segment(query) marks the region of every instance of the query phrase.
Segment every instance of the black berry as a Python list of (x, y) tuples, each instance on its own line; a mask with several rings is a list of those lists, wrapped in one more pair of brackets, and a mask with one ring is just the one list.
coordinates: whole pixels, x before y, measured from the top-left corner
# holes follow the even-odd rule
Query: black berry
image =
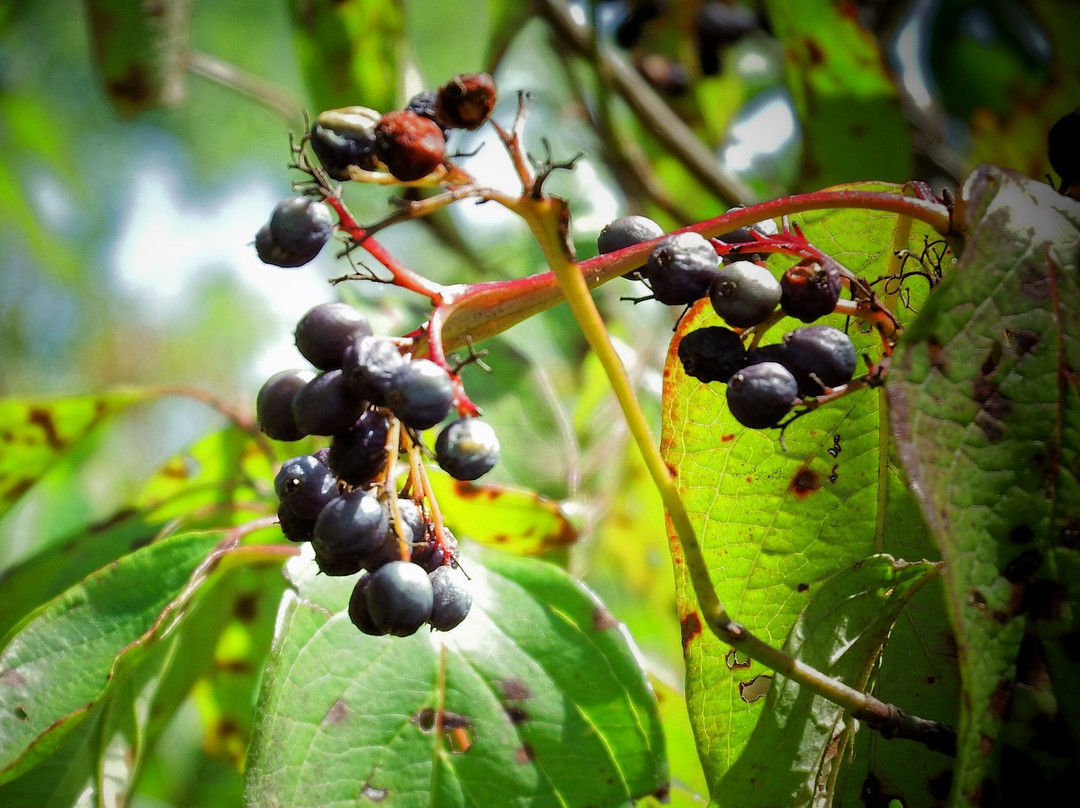
[(800, 395), (821, 395), (826, 387), (831, 388), (847, 383), (852, 377), (857, 365), (857, 355), (851, 339), (841, 330), (828, 325), (813, 325), (799, 328), (785, 335), (783, 360), (797, 381)]
[(728, 408), (737, 421), (747, 427), (757, 429), (775, 427), (787, 414), (798, 397), (798, 386), (792, 373), (784, 366), (775, 362), (764, 362), (746, 367), (732, 376), (728, 383), (727, 394)]
[(275, 491), (281, 504), (288, 508), (293, 514), (306, 519), (315, 519), (327, 504), (337, 496), (338, 492), (336, 479), (325, 465), (312, 455), (301, 455), (285, 461), (275, 478)]
[(833, 312), (840, 295), (842, 284), (839, 272), (835, 266), (822, 264), (811, 259), (807, 259), (789, 268), (780, 280), (781, 294), (780, 304), (786, 314), (807, 323), (813, 322), (821, 317)]
[(283, 503), (280, 503), (277, 513), (282, 535), (289, 541), (299, 543), (310, 541), (313, 535), (315, 519), (297, 516), (292, 510)]
[(747, 352), (739, 336), (729, 329), (718, 326), (698, 328), (686, 334), (680, 341), (678, 347), (678, 356), (686, 374), (703, 382), (727, 382), (733, 374), (745, 365)]
[(413, 551), (412, 561), (429, 573), (444, 565), (448, 554), (452, 559), (457, 551), (457, 539), (450, 530), (443, 526), (443, 543), (441, 544), (432, 537), (421, 547)]
[(709, 290), (709, 296), (714, 310), (729, 325), (736, 328), (746, 328), (759, 324), (771, 314), (781, 299), (781, 285), (767, 268), (748, 261), (737, 261), (723, 266)]
[(389, 430), (389, 422), (385, 415), (375, 410), (366, 410), (349, 429), (334, 434), (329, 447), (329, 466), (340, 479), (352, 486), (363, 486), (368, 484), (385, 468), (387, 460), (386, 443)]
[(421, 430), (432, 427), (444, 419), (449, 412), (454, 398), (454, 388), (448, 373), (440, 366), (428, 359), (415, 359), (402, 366), (392, 378), (386, 397), (386, 404), (400, 421), (407, 426)]
[[(606, 254), (663, 236), (665, 231), (658, 223), (646, 217), (638, 215), (630, 215), (613, 220), (601, 230), (597, 240), (598, 254)], [(622, 276), (633, 280), (641, 280), (642, 274), (643, 265), (625, 272)]]
[(340, 369), (344, 352), (349, 345), (362, 337), (372, 335), (371, 327), (366, 317), (351, 305), (339, 302), (330, 302), (315, 305), (299, 320), (294, 333), (296, 346), (302, 356), (320, 370)]
[(709, 294), (710, 287), (717, 275), (718, 258), (714, 248), (708, 240), (696, 233), (689, 232), (671, 235), (658, 242), (646, 264), (645, 275), (653, 295), (658, 301), (667, 305), (688, 305)]
[(324, 507), (315, 524), (312, 542), (321, 571), (329, 575), (346, 575), (353, 574), (363, 568), (373, 559), (380, 558), (384, 555), (389, 521), (387, 510), (372, 494), (359, 490), (342, 495)]
[(327, 242), (333, 231), (333, 222), (330, 209), (326, 204), (306, 196), (295, 196), (284, 200), (275, 207), (268, 222), (256, 233), (255, 244), (257, 253), (264, 263), (290, 268), (301, 266), (313, 260)]
[(342, 356), (342, 370), (347, 386), (354, 396), (367, 401), (376, 406), (385, 406), (387, 397), (393, 378), (409, 361), (402, 355), (394, 342), (384, 337), (363, 337), (347, 346)]
[(256, 397), (256, 416), (260, 429), (271, 439), (282, 441), (295, 441), (307, 436), (298, 426), (292, 408), (292, 402), (297, 392), (316, 376), (313, 372), (305, 370), (286, 370), (273, 375), (263, 385)]
[(468, 579), (460, 568), (448, 565), (439, 567), (429, 574), (433, 593), (433, 602), (429, 622), (436, 630), (447, 631), (459, 625), (469, 613), (472, 603), (472, 594)]
[(494, 429), (486, 422), (476, 418), (462, 418), (452, 422), (442, 429), (437, 438), (435, 446), (436, 458), (441, 468), (457, 480), (475, 480), (490, 471), (498, 461), (500, 452), (500, 445)]
[(350, 428), (362, 414), (366, 406), (364, 401), (356, 397), (346, 384), (341, 370), (331, 370), (318, 375), (296, 393), (291, 403), (298, 428), (308, 435), (328, 436)]
[(363, 633), (374, 636), (380, 636), (386, 633), (377, 626), (372, 619), (367, 601), (367, 591), (371, 582), (371, 575), (363, 575), (358, 579), (350, 597), (348, 608), (348, 614), (351, 622)]
[(433, 591), (431, 581), (426, 572), (415, 564), (403, 561), (394, 561), (383, 566), (371, 574), (371, 581), (367, 588), (366, 598), (369, 614), (374, 625), (381, 631), (398, 636), (407, 636), (413, 634), (430, 618), (433, 605)]
[(1062, 189), (1067, 189), (1080, 180), (1080, 107), (1059, 119), (1051, 128), (1048, 134), (1048, 158), (1055, 172), (1060, 176)]

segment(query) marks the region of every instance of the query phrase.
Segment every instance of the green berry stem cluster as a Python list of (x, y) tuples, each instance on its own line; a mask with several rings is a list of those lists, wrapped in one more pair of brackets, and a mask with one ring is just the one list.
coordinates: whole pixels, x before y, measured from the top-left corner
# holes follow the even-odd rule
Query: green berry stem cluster
[[(757, 288), (759, 273), (750, 261), (736, 260), (714, 294), (716, 264), (745, 255), (785, 254), (822, 268), (828, 285), (841, 277), (853, 292), (853, 301), (830, 300), (807, 313), (806, 321), (826, 312), (851, 314), (871, 322), (882, 335), (884, 357), (861, 382), (833, 382), (811, 367), (799, 385), (808, 408), (869, 384), (886, 368), (897, 323), (866, 284), (812, 244), (785, 218), (794, 213), (831, 208), (861, 208), (885, 211), (925, 221), (944, 235), (951, 233), (949, 209), (921, 186), (910, 186), (911, 196), (849, 189), (798, 195), (740, 209), (671, 233), (647, 232), (578, 263), (569, 236), (569, 211), (566, 201), (543, 192), (543, 183), (553, 170), (572, 167), (573, 162), (532, 162), (522, 144), (528, 99), (521, 95), (513, 125), (507, 130), (488, 118), (494, 106), (494, 84), (483, 74), (456, 77), (437, 92), (414, 97), (406, 109), (381, 115), (358, 107), (324, 113), (294, 149), (295, 165), (311, 179), (296, 186), (338, 215), (337, 231), (347, 240), (346, 255), (361, 247), (384, 266), (393, 284), (424, 296), (433, 304), (429, 320), (394, 343), (405, 357), (426, 357), (450, 379), (459, 420), (443, 429), (435, 446), (442, 466), (460, 479), (472, 479), (490, 467), (498, 447), (484, 429), (456, 371), (446, 360), (447, 348), (482, 340), (558, 303), (567, 302), (605, 372), (673, 526), (706, 624), (721, 640), (836, 703), (886, 733), (929, 740), (925, 724), (811, 668), (759, 640), (729, 616), (717, 594), (688, 513), (589, 290), (655, 261), (650, 273), (655, 297), (674, 306), (711, 295), (715, 307), (726, 306), (727, 286)], [(380, 498), (390, 500), (388, 517), (399, 552), (395, 561), (363, 559), (360, 566), (370, 571), (358, 582), (349, 611), (354, 623), (368, 633), (411, 633), (424, 620), (441, 629), (438, 601), (423, 600), (456, 562), (427, 477), (419, 428), (395, 422), (392, 410), (386, 437), (386, 468), (402, 452), (409, 459), (405, 485), (397, 492), (387, 469), (373, 486)], [(451, 286), (433, 283), (395, 259), (372, 235), (384, 226), (425, 216), (465, 198), (497, 203), (524, 219), (545, 256), (549, 271), (519, 279)], [(472, 128), (489, 123), (502, 141), (522, 188), (519, 196), (482, 186), (444, 153), (447, 128)], [(442, 188), (442, 194), (401, 205), (396, 213), (366, 229), (351, 215), (331, 179)], [(279, 227), (263, 260), (293, 267), (296, 250), (309, 251), (309, 231), (324, 232), (322, 215), (312, 206), (291, 205), (309, 216), (299, 227)], [(409, 541), (400, 509), (408, 501), (423, 506), (427, 524), (420, 536), (433, 536), (439, 571), (429, 586), (412, 567), (422, 563), (424, 539)], [(783, 315), (771, 313), (783, 291), (778, 287), (772, 302), (748, 314), (738, 304), (727, 313), (755, 348), (762, 334)], [(659, 271), (683, 262), (685, 247), (691, 247), (701, 269), (659, 292)], [(785, 221), (781, 232), (753, 235), (737, 244), (720, 237), (775, 217)], [(810, 339), (791, 337), (800, 346), (796, 358), (817, 360), (819, 342), (832, 340), (831, 331)], [(302, 458), (295, 476), (285, 475), (285, 489), (305, 491), (309, 484), (299, 469), (316, 465)], [(368, 272), (357, 272), (336, 280), (383, 280)], [(801, 385), (817, 384), (813, 406)], [(852, 379), (854, 353), (846, 368), (839, 378)], [(294, 231), (305, 237), (294, 251), (290, 246)], [(339, 502), (321, 481), (320, 496)], [(794, 380), (784, 407), (796, 399)], [(309, 143), (322, 165), (308, 159)], [(362, 488), (344, 493), (364, 499)], [(807, 268), (811, 280), (822, 273)]]

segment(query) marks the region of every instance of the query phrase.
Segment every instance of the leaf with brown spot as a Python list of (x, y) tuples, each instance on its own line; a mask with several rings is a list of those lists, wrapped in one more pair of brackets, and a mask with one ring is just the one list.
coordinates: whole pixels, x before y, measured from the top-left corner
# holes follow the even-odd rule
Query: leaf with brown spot
[[(703, 384), (686, 376), (677, 358), (677, 342), (688, 330), (719, 323), (707, 301), (692, 308), (681, 320), (666, 363), (661, 448), (666, 460), (679, 469), (677, 483), (701, 544), (714, 586), (730, 615), (768, 643), (783, 645), (802, 610), (830, 577), (882, 550), (900, 558), (935, 558), (917, 507), (879, 425), (883, 405), (881, 390), (864, 390), (802, 415), (787, 428), (782, 446), (775, 430), (742, 429), (727, 410), (724, 384)], [(754, 659), (746, 669), (733, 670), (724, 662), (727, 647), (710, 632), (703, 632), (685, 646), (687, 698), (713, 800), (727, 771), (738, 761), (762, 714), (763, 700), (747, 703), (740, 698), (738, 683), (770, 672)], [(825, 210), (792, 217), (809, 240), (869, 282), (889, 274), (890, 244), (920, 254), (926, 240), (938, 238), (928, 227), (889, 214), (857, 210)], [(932, 639), (948, 632), (948, 622), (938, 595), (919, 593), (908, 608), (919, 609), (919, 625), (903, 619), (898, 640), (884, 649), (881, 665), (893, 654), (902, 669), (877, 684), (883, 691), (911, 676), (935, 676), (940, 684), (925, 691), (919, 710), (932, 718), (953, 722), (957, 710), (955, 660), (935, 657), (941, 644)], [(878, 746), (865, 749), (860, 763), (890, 780), (929, 766), (918, 746), (909, 743), (901, 753)], [(678, 613), (684, 617), (698, 610), (686, 565), (675, 564)], [(857, 352), (880, 356), (880, 339), (850, 327)], [(904, 287), (905, 298), (915, 309), (922, 305), (927, 286), (921, 279)], [(774, 342), (802, 323), (786, 318), (766, 333), (765, 342)], [(904, 319), (911, 317), (890, 283), (887, 303)], [(901, 193), (902, 188), (878, 183), (855, 186), (867, 190)], [(846, 319), (832, 314), (820, 321), (844, 329)], [(825, 756), (831, 741), (815, 735)], [(725, 794), (741, 794), (728, 783)], [(675, 558), (680, 549), (672, 536)]]
[[(594, 629), (598, 600), (565, 573), (550, 563), (473, 548), (466, 560), (474, 596), (472, 610), (463, 623), (447, 633), (422, 630), (407, 638), (361, 635), (345, 613), (353, 582), (312, 575), (313, 560), (302, 557), (290, 562), (287, 570), (298, 582), (299, 594), (285, 597), (264, 683), (246, 776), (248, 804), (306, 806), (353, 803), (363, 784), (406, 804), (503, 808), (508, 802), (540, 808), (625, 804), (664, 788), (669, 781), (656, 700), (624, 631)], [(339, 724), (324, 720), (340, 701), (350, 706)]]
[(430, 478), (434, 494), (446, 523), (456, 535), (467, 537), (481, 544), (498, 547), (500, 551), (520, 555), (533, 555), (551, 552), (574, 543), (578, 537), (577, 531), (564, 514), (559, 503), (529, 491), (506, 486), (461, 482), (440, 471), (432, 470)]
[[(1075, 376), (1080, 367), (1080, 204), (1054, 192), (1048, 185), (988, 165), (974, 171), (959, 194), (954, 217), (966, 240), (957, 269), (934, 290), (903, 338), (887, 384), (893, 433), (913, 489), (947, 565), (945, 580), (948, 604), (966, 684), (954, 799), (967, 800), (988, 781), (1038, 777), (1037, 765), (1005, 773), (997, 740), (1008, 717), (992, 706), (1002, 678), (1011, 678), (1025, 635), (1034, 632), (1044, 648), (1058, 717), (1080, 749), (1080, 674), (1062, 649), (1061, 639), (1080, 625), (1080, 552), (1059, 542), (1063, 528), (1080, 517), (1080, 393)], [(1022, 798), (1015, 794), (1001, 797), (1006, 803)]]
[(48, 399), (0, 399), (0, 517), (4, 514), (76, 445), (106, 419), (132, 405), (157, 397), (156, 393), (144, 391), (125, 391), (98, 395)]

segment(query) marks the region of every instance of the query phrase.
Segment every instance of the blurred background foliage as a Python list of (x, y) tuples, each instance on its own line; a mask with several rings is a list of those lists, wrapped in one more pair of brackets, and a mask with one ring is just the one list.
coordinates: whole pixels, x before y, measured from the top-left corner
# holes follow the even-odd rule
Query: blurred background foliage
[[(539, 155), (543, 137), (557, 159), (585, 152), (575, 171), (554, 176), (548, 189), (570, 199), (578, 255), (593, 255), (597, 231), (615, 215), (642, 211), (672, 228), (715, 215), (732, 205), (852, 180), (925, 180), (938, 192), (955, 189), (971, 166), (988, 160), (1036, 177), (1046, 176), (1045, 135), (1053, 121), (1080, 104), (1080, 6), (1068, 0), (912, 0), (724, 2), (639, 0), (566, 4), (560, 1), (226, 0), (217, 3), (11, 0), (0, 7), (0, 396), (32, 397), (147, 386), (199, 389), (248, 420), (257, 388), (271, 372), (297, 364), (290, 331), (306, 308), (339, 295), (365, 310), (381, 333), (405, 333), (425, 318), (422, 302), (384, 287), (327, 285), (348, 267), (329, 250), (299, 272), (260, 265), (250, 240), (277, 200), (290, 192), (289, 132), (303, 129), (303, 114), (352, 103), (388, 109), (460, 72), (489, 70), (500, 85), (499, 120), (509, 122), (520, 90), (535, 95), (525, 141)], [(627, 624), (658, 679), (679, 798), (691, 805), (702, 784), (680, 699), (681, 659), (662, 512), (626, 436), (603, 378), (563, 306), (484, 344), (494, 374), (467, 369), (466, 384), (502, 437), (505, 459), (493, 477), (559, 499), (581, 529), (582, 539), (565, 560)], [(100, 428), (0, 521), (0, 568), (17, 562), (73, 529), (113, 514), (172, 455), (226, 423), (220, 410), (182, 394), (134, 406)], [(498, 211), (471, 205), (384, 232), (384, 243), (407, 264), (441, 283), (518, 277), (544, 269), (524, 227)], [(165, 734), (171, 758), (149, 757), (138, 799), (145, 806), (238, 803), (244, 727), (227, 745), (206, 734), (208, 702), (197, 690)], [(620, 301), (632, 288), (618, 280), (596, 294), (648, 410), (658, 424), (659, 366), (675, 319), (670, 310)], [(497, 144), (480, 134), (454, 137), (470, 171), (492, 185), (512, 187), (513, 177)], [(348, 188), (345, 199), (361, 222), (385, 215), (391, 190)]]

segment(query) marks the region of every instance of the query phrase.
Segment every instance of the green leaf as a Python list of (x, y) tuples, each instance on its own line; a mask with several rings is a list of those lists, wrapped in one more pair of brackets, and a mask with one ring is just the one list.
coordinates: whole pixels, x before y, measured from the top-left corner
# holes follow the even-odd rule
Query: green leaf
[(408, 638), (362, 636), (343, 612), (353, 581), (311, 580), (309, 560), (301, 572), (301, 593), (320, 595), (321, 604), (287, 595), (267, 673), (249, 763), (246, 792), (249, 805), (352, 805), (361, 796), (386, 806), (621, 806), (629, 800), (667, 789), (667, 770), (655, 699), (625, 634), (600, 603), (554, 565), (484, 552), (477, 557), (472, 547), (462, 562), (472, 579), (474, 605), (464, 624), (445, 634), (422, 631)]
[(11, 779), (53, 749), (68, 731), (76, 727), (122, 673), (118, 665), (121, 658), (150, 647), (166, 626), (157, 622), (171, 603), (181, 596), (192, 575), (220, 539), (221, 535), (187, 535), (142, 549), (97, 572), (50, 603), (17, 631), (0, 654), (0, 759), (0, 782)]
[(295, 50), (312, 100), (319, 111), (351, 105), (361, 105), (386, 112), (398, 106), (399, 60), (404, 30), (404, 14), (400, 3), (389, 0), (290, 0), (289, 5), (292, 18)]
[[(1060, 787), (1080, 745), (1080, 683), (1074, 646), (1080, 627), (1080, 480), (1080, 205), (1043, 184), (988, 165), (976, 170), (962, 188), (954, 216), (966, 235), (966, 245), (956, 271), (937, 287), (903, 338), (887, 386), (895, 440), (918, 501), (946, 561), (946, 599), (956, 634), (964, 687), (954, 799), (974, 804), (992, 783), (1011, 774), (1022, 779), (1025, 788)], [(1011, 697), (1013, 710), (1034, 692), (1043, 700), (1024, 720), (1033, 726), (1054, 727), (1054, 748), (1003, 752), (998, 741)], [(1015, 740), (1031, 733), (1016, 725), (1008, 730)], [(999, 774), (997, 768), (1008, 761), (1013, 768)]]
[(786, 82), (792, 94), (804, 138), (801, 187), (812, 190), (836, 183), (870, 178), (904, 182), (913, 175), (909, 126), (876, 38), (859, 24), (857, 16), (841, 3), (809, 3), (798, 0), (767, 0), (765, 4), (772, 28), (784, 47)]
[(133, 404), (148, 400), (157, 394), (147, 391), (121, 391), (97, 395), (48, 399), (0, 399), (0, 478), (0, 517), (80, 440), (85, 437), (103, 420)]
[(120, 0), (85, 0), (93, 55), (100, 73), (106, 95), (120, 114), (129, 116), (149, 108), (179, 104), (186, 96), (187, 54), (190, 47), (189, 34), (192, 0), (171, 0), (148, 7)]
[[(699, 326), (719, 323), (705, 300), (684, 317), (669, 352), (665, 370), (662, 452), (675, 473), (718, 592), (729, 613), (768, 643), (781, 646), (805, 605), (830, 576), (877, 552), (917, 558), (928, 556), (916, 504), (901, 478), (879, 429), (881, 394), (869, 389), (841, 399), (800, 418), (787, 429), (783, 448), (774, 432), (743, 429), (727, 412), (724, 384), (705, 385), (684, 375), (676, 352), (680, 336)], [(738, 761), (758, 721), (764, 702), (745, 698), (743, 687), (769, 671), (755, 661), (739, 660), (703, 625), (677, 542), (673, 542), (677, 596), (686, 666), (688, 704), (705, 772), (714, 798), (727, 770)], [(896, 274), (888, 248), (909, 248), (919, 256), (930, 231), (890, 214), (853, 210), (831, 210), (798, 217), (808, 239), (869, 281)], [(922, 279), (904, 281), (904, 300), (917, 307), (926, 288)], [(877, 337), (850, 329), (858, 350), (880, 355)], [(800, 323), (785, 319), (765, 341), (771, 342)], [(890, 284), (891, 302), (904, 314), (899, 294)], [(889, 190), (889, 186), (859, 184), (865, 190)], [(823, 321), (843, 328), (842, 319), (830, 316)], [(949, 722), (949, 712), (927, 716)], [(928, 652), (908, 646), (916, 659)]]
[(466, 536), (483, 545), (495, 547), (502, 551), (520, 555), (532, 555), (546, 553), (568, 546), (577, 540), (577, 532), (562, 511), (560, 504), (530, 491), (504, 486), (456, 481), (445, 473), (432, 469), (429, 473), (430, 482), (444, 520), (456, 536)]
[(246, 431), (232, 427), (204, 438), (188, 450), (170, 459), (151, 477), (133, 503), (104, 520), (81, 528), (45, 547), (25, 561), (0, 572), (0, 580), (6, 595), (0, 603), (0, 639), (23, 617), (97, 569), (156, 540), (172, 520), (181, 520), (186, 530), (229, 526), (271, 513), (266, 490), (269, 484), (254, 482), (272, 480), (275, 469)]
[[(726, 774), (715, 797), (716, 804), (746, 808), (813, 805), (819, 796), (829, 794), (840, 758), (828, 752), (831, 743), (841, 747), (849, 730), (842, 708), (782, 677), (770, 681), (764, 710), (743, 754)], [(865, 688), (872, 667), (902, 607), (935, 570), (930, 563), (898, 563), (890, 556), (879, 554), (835, 574), (823, 584), (804, 609), (788, 637), (784, 650), (798, 660), (857, 688)], [(746, 688), (759, 690), (764, 684), (750, 680)]]

